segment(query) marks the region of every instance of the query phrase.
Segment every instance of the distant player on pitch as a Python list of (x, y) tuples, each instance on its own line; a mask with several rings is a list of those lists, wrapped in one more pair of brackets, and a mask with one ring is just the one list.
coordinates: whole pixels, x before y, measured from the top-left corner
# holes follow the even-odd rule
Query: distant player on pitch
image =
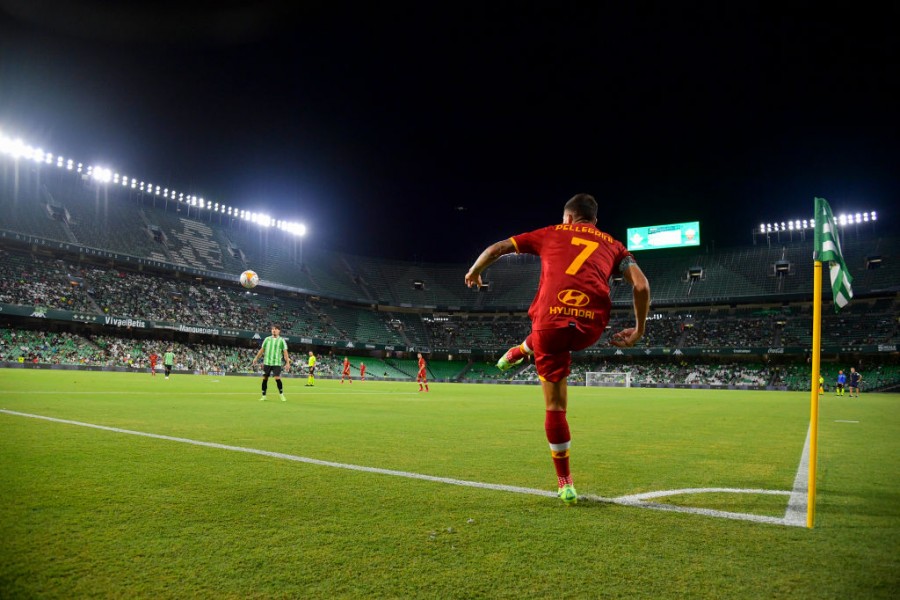
[(175, 357), (172, 346), (169, 346), (164, 354), (163, 363), (164, 361), (164, 371), (165, 379), (168, 380), (174, 364)]
[(308, 380), (306, 386), (312, 387), (315, 383), (315, 379), (314, 375), (317, 361), (316, 357), (313, 351), (309, 351), (308, 366)]
[(419, 391), (422, 392), (422, 391), (429, 392), (429, 388), (427, 380), (427, 373), (426, 375), (427, 367), (426, 362), (421, 353), (417, 353), (418, 360), (418, 364), (417, 381), (419, 384)]
[(348, 357), (345, 356), (343, 360), (342, 367), (342, 374), (340, 383), (343, 385), (344, 381), (345, 376), (351, 385), (352, 383), (352, 378), (350, 373), (350, 369), (351, 365), (349, 361)]
[(159, 358), (155, 351), (152, 351), (149, 357), (150, 368), (152, 377), (156, 374), (155, 368)]
[(274, 324), (271, 328), (272, 335), (265, 338), (259, 351), (250, 364), (255, 367), (259, 357), (263, 357), (263, 378), (261, 386), (262, 394), (260, 401), (266, 401), (267, 386), (270, 375), (275, 377), (281, 401), (286, 401), (281, 380), (282, 364), (282, 358), (284, 362), (284, 371), (289, 370), (291, 361), (288, 352), (287, 342), (280, 335), (280, 327)]
[(849, 384), (849, 388), (850, 396), (853, 397), (855, 392), (855, 397), (859, 398), (859, 393), (860, 383), (862, 379), (862, 375), (852, 366), (850, 370)]
[(619, 241), (596, 228), (598, 207), (594, 197), (579, 193), (565, 204), (562, 223), (519, 235), (494, 243), (483, 251), (464, 278), (468, 287), (483, 286), (481, 273), (502, 256), (513, 252), (535, 254), (541, 258), (541, 274), (538, 289), (529, 311), (533, 330), (522, 344), (509, 350), (498, 365), (501, 369), (521, 363), (527, 355), (533, 355), (545, 399), (545, 430), (558, 480), (558, 496), (567, 504), (577, 503), (577, 496), (569, 466), (570, 433), (566, 417), (567, 403), (567, 377), (570, 373), (571, 353), (595, 344), (608, 324), (611, 305), (608, 282), (612, 273), (620, 273), (633, 286), (634, 326), (615, 333), (610, 340), (617, 347), (631, 347), (644, 335), (650, 300), (649, 283), (633, 257)]
[(365, 363), (361, 362), (359, 367), (360, 373), (360, 381), (365, 381), (365, 376), (366, 368)]
[(835, 389), (835, 396), (843, 396), (846, 382), (846, 376), (843, 371), (844, 370), (839, 370), (836, 382)]

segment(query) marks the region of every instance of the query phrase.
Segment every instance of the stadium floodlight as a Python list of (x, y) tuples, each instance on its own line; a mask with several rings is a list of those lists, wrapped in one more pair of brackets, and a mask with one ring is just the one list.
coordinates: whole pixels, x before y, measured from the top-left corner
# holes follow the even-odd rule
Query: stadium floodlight
[(843, 226), (844, 225), (846, 224), (847, 219), (846, 215), (842, 213), (838, 216), (838, 220), (839, 224)]
[(876, 213), (877, 212), (873, 211), (871, 213), (871, 220), (873, 221), (877, 220)]
[(855, 222), (857, 223), (861, 223), (862, 221), (861, 217), (861, 213), (856, 213), (855, 216)]
[(295, 235), (300, 237), (304, 237), (307, 233), (307, 228), (305, 224), (301, 223), (290, 223), (290, 231)]
[(51, 153), (47, 153), (46, 156), (45, 160), (46, 164), (51, 164), (52, 162), (53, 154)]
[(93, 179), (102, 183), (107, 183), (111, 181), (112, 177), (112, 173), (110, 169), (101, 167), (92, 170), (92, 177)]

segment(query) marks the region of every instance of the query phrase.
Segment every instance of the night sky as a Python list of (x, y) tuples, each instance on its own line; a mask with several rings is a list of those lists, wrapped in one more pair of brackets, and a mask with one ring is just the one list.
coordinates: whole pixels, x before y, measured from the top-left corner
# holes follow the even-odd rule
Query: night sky
[(309, 224), (308, 245), (389, 258), (469, 263), (492, 241), (559, 221), (565, 200), (577, 192), (593, 193), (602, 206), (599, 227), (623, 239), (626, 227), (700, 220), (703, 244), (746, 245), (759, 222), (811, 217), (814, 196), (824, 196), (837, 212), (880, 211), (880, 227), (892, 226), (900, 196), (898, 2), (825, 12), (821, 3), (732, 4), (723, 2), (548, 3), (424, 2), (362, 8), (347, 2), (209, 2), (206, 9), (184, 2), (157, 2), (136, 8), (113, 2), (0, 0), (0, 130), (49, 151), (237, 207)]

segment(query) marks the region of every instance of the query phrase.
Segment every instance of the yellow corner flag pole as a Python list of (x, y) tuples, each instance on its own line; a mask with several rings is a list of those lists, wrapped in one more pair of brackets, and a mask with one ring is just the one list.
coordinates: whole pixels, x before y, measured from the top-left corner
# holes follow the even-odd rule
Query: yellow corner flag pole
[(811, 396), (809, 464), (807, 514), (807, 528), (813, 528), (815, 517), (816, 485), (818, 410), (820, 363), (822, 308), (822, 261), (816, 260), (814, 264), (813, 326), (812, 343), (812, 363)]

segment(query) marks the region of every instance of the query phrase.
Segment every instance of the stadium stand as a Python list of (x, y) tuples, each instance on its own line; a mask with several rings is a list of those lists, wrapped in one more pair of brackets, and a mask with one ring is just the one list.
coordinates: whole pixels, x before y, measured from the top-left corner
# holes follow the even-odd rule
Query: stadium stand
[[(529, 330), (527, 312), (540, 276), (540, 261), (528, 255), (504, 257), (485, 272), (483, 290), (468, 290), (461, 281), (468, 266), (382, 260), (303, 246), (302, 240), (282, 231), (125, 187), (107, 186), (77, 174), (45, 170), (29, 163), (15, 168), (0, 158), (0, 304), (33, 308), (14, 322), (5, 316), (7, 327), (26, 324), (17, 342), (45, 360), (80, 360), (113, 354), (113, 365), (126, 359), (119, 346), (131, 346), (130, 360), (141, 360), (145, 341), (111, 336), (97, 324), (79, 332), (53, 331), (54, 341), (25, 339), (25, 331), (50, 308), (90, 316), (108, 315), (200, 327), (265, 332), (274, 321), (300, 350), (311, 347), (324, 357), (322, 369), (332, 365), (330, 355), (351, 350), (361, 355), (378, 345), (365, 359), (372, 375), (411, 378), (416, 374), (409, 353), (428, 352), (432, 377), (452, 380), (535, 381), (534, 368), (526, 365), (510, 373), (499, 373), (491, 366), (500, 352), (524, 339)], [(811, 338), (812, 235), (797, 234), (741, 247), (642, 252), (636, 257), (652, 283), (653, 309), (646, 336), (638, 345), (649, 356), (634, 365), (635, 381), (648, 384), (783, 385), (803, 390), (805, 361)], [(850, 226), (843, 230), (843, 253), (854, 277), (855, 300), (839, 314), (827, 307), (823, 316), (823, 345), (837, 349), (826, 359), (879, 366), (865, 384), (892, 382), (900, 332), (900, 235), (881, 235), (873, 228)], [(191, 365), (226, 371), (237, 369), (252, 340), (207, 339), (190, 331), (177, 339)], [(614, 305), (610, 324), (596, 348), (608, 348), (609, 335), (631, 323), (631, 286), (613, 277), (610, 290)], [(250, 266), (261, 274), (262, 285), (249, 292), (236, 286), (237, 275)], [(735, 348), (753, 350), (753, 365), (723, 360), (722, 353)], [(577, 357), (572, 376), (577, 381), (597, 357)], [(759, 361), (769, 353), (785, 353), (784, 364), (772, 365)], [(707, 363), (698, 353), (715, 353), (719, 364)], [(58, 320), (45, 330), (74, 327)], [(674, 354), (667, 358), (649, 352), (661, 349)], [(57, 355), (48, 355), (45, 346), (59, 349)], [(467, 352), (472, 360), (459, 362)]]

